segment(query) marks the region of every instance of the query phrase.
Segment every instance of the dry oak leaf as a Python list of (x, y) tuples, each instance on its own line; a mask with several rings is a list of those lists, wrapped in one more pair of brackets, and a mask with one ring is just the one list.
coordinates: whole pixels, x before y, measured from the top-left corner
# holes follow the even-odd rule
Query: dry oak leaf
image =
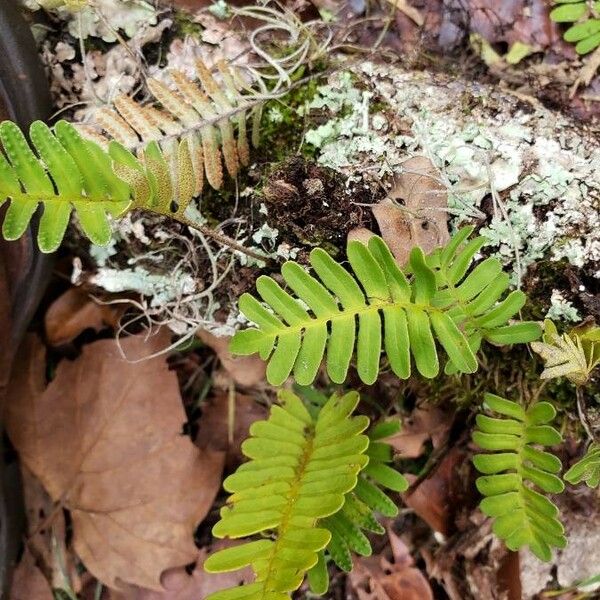
[(227, 467), (235, 467), (241, 463), (244, 458), (241, 451), (241, 444), (248, 437), (250, 427), (255, 421), (267, 419), (268, 413), (266, 407), (258, 403), (253, 397), (236, 393), (232, 413), (230, 414), (231, 407), (229, 395), (224, 392), (216, 391), (215, 395), (202, 404), (202, 414), (198, 423), (199, 427), (195, 443), (202, 449), (208, 449), (226, 452)]
[(168, 340), (159, 335), (154, 337), (134, 336), (120, 341), (125, 356), (147, 359), (133, 363), (123, 359), (116, 341), (104, 340), (85, 346), (81, 355), (74, 361), (63, 360), (58, 366), (54, 380), (43, 391), (44, 351), (29, 340), (29, 361), (20, 363), (11, 386), (7, 415), (7, 430), (25, 465), (39, 478), (52, 498), (70, 511), (73, 523), (73, 547), (90, 572), (104, 584), (114, 588), (126, 583), (161, 591), (160, 575), (164, 570), (193, 562), (198, 554), (193, 542), (194, 528), (207, 514), (219, 489), (224, 458), (221, 452), (202, 452), (181, 434), (185, 417), (175, 373), (169, 371), (164, 356), (146, 358), (167, 346)]
[(407, 263), (410, 252), (414, 246), (420, 246), (426, 254), (448, 242), (449, 238), (447, 223), (447, 189), (440, 181), (438, 172), (429, 159), (423, 156), (415, 156), (402, 163), (402, 170), (388, 196), (372, 208), (383, 238), (389, 246), (399, 264), (403, 265)]
[(60, 346), (70, 342), (88, 328), (98, 332), (108, 326), (115, 327), (123, 311), (124, 304), (118, 307), (98, 304), (90, 296), (80, 289), (71, 287), (51, 304), (44, 318), (46, 337), (49, 344), (53, 346)]
[(8, 597), (8, 600), (53, 600), (53, 595), (51, 587), (39, 568), (36, 565), (35, 559), (31, 552), (26, 548), (20, 561), (13, 574)]
[[(161, 580), (165, 591), (158, 592), (140, 588), (136, 586), (130, 586), (125, 590), (111, 593), (108, 600), (201, 600), (207, 597), (212, 593), (244, 584), (248, 584), (254, 581), (254, 575), (251, 568), (247, 567), (240, 571), (211, 574), (206, 573), (203, 568), (204, 562), (208, 555), (208, 549), (204, 548), (199, 551), (197, 563), (192, 572), (188, 573), (185, 568), (172, 569), (163, 573)], [(238, 544), (241, 542), (228, 540), (217, 540), (211, 547), (211, 553)]]
[(429, 583), (421, 571), (414, 566), (414, 561), (407, 546), (390, 528), (388, 534), (393, 561), (392, 563), (386, 555), (376, 555), (369, 557), (359, 557), (356, 561), (354, 570), (349, 577), (350, 585), (360, 600), (433, 600), (433, 594)]
[(226, 336), (222, 337), (218, 337), (205, 330), (199, 330), (197, 336), (216, 353), (223, 367), (232, 378), (236, 384), (246, 387), (252, 387), (265, 380), (266, 367), (266, 363), (256, 355), (252, 356), (248, 356), (234, 357), (229, 351), (229, 344), (231, 337)]

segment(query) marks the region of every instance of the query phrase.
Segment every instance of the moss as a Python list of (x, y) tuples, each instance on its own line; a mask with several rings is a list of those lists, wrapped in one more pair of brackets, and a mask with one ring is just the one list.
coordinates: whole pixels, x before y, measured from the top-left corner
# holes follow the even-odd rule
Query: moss
[(192, 16), (188, 13), (179, 9), (175, 9), (172, 16), (173, 21), (172, 34), (173, 38), (181, 38), (190, 37), (200, 39), (203, 31), (202, 26), (198, 23), (194, 22)]

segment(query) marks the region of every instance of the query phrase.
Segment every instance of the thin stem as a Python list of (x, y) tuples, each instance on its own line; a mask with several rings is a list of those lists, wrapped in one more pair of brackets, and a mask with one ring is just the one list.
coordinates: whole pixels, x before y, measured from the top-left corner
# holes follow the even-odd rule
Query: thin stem
[(587, 435), (590, 440), (595, 441), (595, 437), (586, 415), (584, 394), (582, 388), (578, 386), (576, 389), (577, 407), (579, 418), (585, 431)]
[(198, 223), (180, 214), (176, 214), (171, 217), (180, 222), (225, 246), (233, 250), (240, 252), (258, 260), (268, 263), (271, 259), (267, 256), (244, 246), (228, 236), (217, 231), (203, 224)]

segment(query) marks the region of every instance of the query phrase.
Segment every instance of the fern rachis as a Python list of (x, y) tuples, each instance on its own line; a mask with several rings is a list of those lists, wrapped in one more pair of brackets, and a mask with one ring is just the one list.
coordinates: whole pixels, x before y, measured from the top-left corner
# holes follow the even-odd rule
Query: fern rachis
[(238, 302), (241, 312), (258, 327), (236, 333), (229, 348), (235, 354), (250, 354), (258, 352), (263, 359), (268, 359), (267, 378), (274, 385), (281, 384), (293, 370), (296, 381), (303, 386), (314, 380), (323, 356), (327, 354), (327, 370), (332, 382), (344, 382), (356, 343), (358, 374), (365, 383), (374, 383), (379, 371), (382, 344), (392, 369), (401, 378), (410, 377), (412, 356), (419, 372), (425, 377), (434, 378), (440, 370), (436, 341), (443, 347), (450, 359), (449, 369), (469, 373), (477, 369), (476, 353), (483, 339), (502, 344), (530, 341), (539, 337), (540, 327), (535, 323), (506, 324), (523, 306), (526, 297), (519, 291), (512, 292), (497, 304), (508, 285), (508, 277), (497, 278), (500, 267), (496, 259), (489, 259), (467, 274), (480, 239), (461, 247), (473, 228), (466, 228), (442, 252), (427, 260), (418, 247), (411, 252), (409, 277), (397, 265), (389, 249), (380, 237), (372, 237), (368, 245), (355, 241), (348, 242), (347, 252), (352, 274), (337, 263), (321, 248), (311, 251), (310, 261), (315, 277), (295, 262), (286, 262), (280, 270), (284, 281), (303, 304), (299, 303), (272, 278), (262, 275), (257, 281), (257, 290), (268, 309), (250, 294), (243, 294)]

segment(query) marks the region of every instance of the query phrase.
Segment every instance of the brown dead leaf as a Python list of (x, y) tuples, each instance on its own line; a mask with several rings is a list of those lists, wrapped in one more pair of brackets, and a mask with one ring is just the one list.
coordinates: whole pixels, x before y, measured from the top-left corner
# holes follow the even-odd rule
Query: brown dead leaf
[(466, 452), (454, 446), (445, 456), (432, 474), (421, 482), (412, 492), (404, 496), (405, 503), (433, 529), (445, 535), (449, 535), (454, 527), (454, 517), (457, 509), (457, 505), (453, 487), (454, 482), (460, 477), (456, 470), (458, 466), (464, 463), (467, 457)]
[(385, 555), (366, 557), (359, 557), (355, 562), (355, 568), (349, 576), (350, 584), (360, 600), (433, 600), (433, 594), (429, 583), (421, 571), (414, 567), (414, 561), (407, 546), (391, 529), (388, 533), (393, 561)]
[[(249, 567), (240, 571), (216, 574), (209, 574), (204, 572), (203, 565), (208, 553), (206, 549), (202, 549), (199, 553), (198, 559), (191, 574), (184, 568), (171, 569), (165, 572), (161, 579), (164, 591), (159, 592), (132, 586), (125, 590), (111, 593), (108, 600), (200, 600), (215, 592), (228, 588), (234, 587), (252, 582), (254, 578), (253, 572)], [(240, 543), (227, 540), (219, 540), (212, 547), (213, 552)]]
[[(227, 393), (216, 391), (215, 395), (204, 403), (202, 407), (202, 414), (199, 421), (199, 428), (195, 442), (197, 446), (204, 450), (209, 450), (226, 452), (227, 458), (226, 462), (229, 467), (235, 466), (242, 461), (241, 444), (248, 436), (250, 427), (255, 421), (267, 418), (268, 412), (266, 408), (260, 404), (252, 397), (237, 393), (235, 395), (235, 406), (230, 416), (229, 397)], [(234, 427), (230, 430), (230, 419)]]
[(438, 247), (446, 244), (449, 239), (447, 224), (447, 190), (439, 180), (439, 174), (427, 157), (415, 156), (402, 163), (402, 173), (397, 177), (394, 187), (387, 197), (372, 208), (383, 238), (389, 246), (400, 266), (406, 264), (411, 250), (414, 246), (420, 246), (426, 254)]
[(8, 600), (53, 600), (54, 597), (50, 585), (40, 570), (36, 565), (35, 559), (29, 550), (26, 548), (19, 564), (15, 570), (13, 575), (9, 593)]
[(51, 346), (60, 346), (70, 342), (88, 328), (98, 332), (108, 326), (115, 327), (123, 311), (121, 307), (98, 304), (87, 294), (80, 289), (73, 287), (64, 293), (52, 303), (45, 315), (45, 329), (47, 340)]
[[(160, 575), (164, 570), (193, 562), (197, 552), (193, 542), (194, 527), (207, 513), (219, 488), (223, 463), (223, 453), (199, 451), (181, 432), (185, 418), (175, 374), (169, 371), (164, 355), (132, 364), (123, 359), (115, 340), (104, 340), (85, 346), (80, 357), (73, 361), (64, 360), (58, 366), (55, 378), (42, 394), (39, 384), (45, 365), (43, 351), (30, 339), (10, 387), (11, 400), (7, 412), (7, 430), (24, 463), (42, 482), (52, 498), (70, 510), (73, 523), (73, 547), (90, 572), (109, 587), (116, 587), (123, 582), (161, 590)], [(126, 356), (147, 357), (166, 346), (168, 341), (159, 335), (148, 339), (144, 336), (134, 336), (120, 341)]]
[(53, 588), (66, 588), (67, 584), (72, 590), (79, 591), (79, 580), (74, 558), (67, 548), (66, 539), (66, 526), (63, 510), (55, 510), (55, 504), (45, 490), (40, 482), (25, 465), (21, 465), (23, 496), (27, 521), (27, 545), (37, 560), (40, 568), (46, 575)]
[(416, 408), (409, 417), (403, 420), (401, 432), (386, 440), (402, 458), (416, 458), (422, 455), (424, 448), (424, 443), (431, 438), (434, 449), (438, 447), (445, 439), (452, 424), (452, 414), (435, 407), (427, 405), (423, 408)]
[(246, 387), (252, 387), (258, 384), (265, 379), (266, 363), (257, 356), (251, 356), (233, 357), (229, 351), (229, 347), (230, 337), (216, 337), (207, 331), (199, 330), (197, 334), (200, 339), (211, 348), (212, 348), (219, 358), (224, 368), (235, 382), (237, 384)]

